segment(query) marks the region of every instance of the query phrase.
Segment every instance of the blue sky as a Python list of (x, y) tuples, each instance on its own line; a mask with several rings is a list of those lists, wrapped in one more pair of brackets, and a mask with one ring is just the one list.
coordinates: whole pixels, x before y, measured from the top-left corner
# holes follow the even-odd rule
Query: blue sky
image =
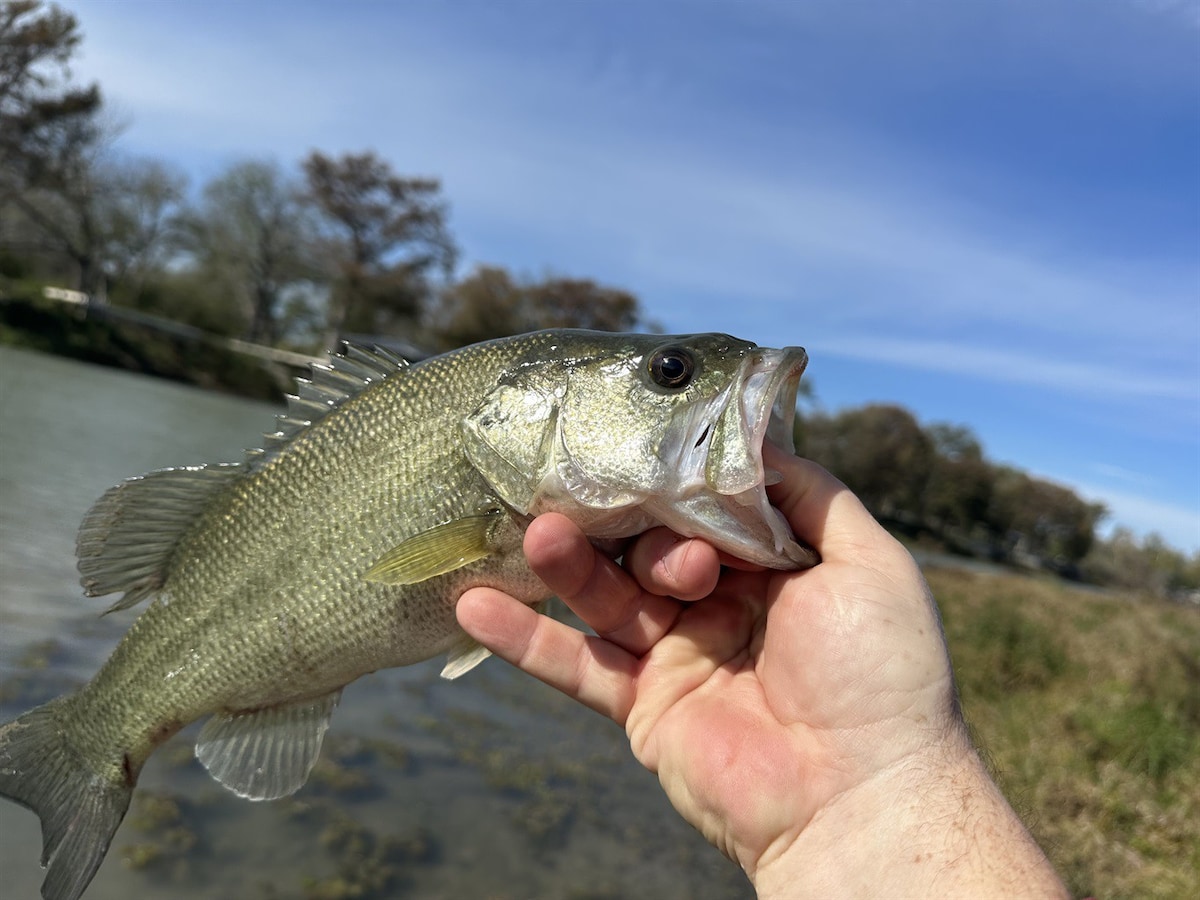
[(128, 122), (120, 149), (174, 161), (198, 184), (238, 159), (267, 156), (291, 164), (307, 153), (377, 150), (401, 172), (441, 177), (466, 267), (485, 261), (535, 276), (549, 272), (592, 278), (636, 292), (650, 316), (670, 331), (725, 331), (769, 345), (805, 345), (819, 402), (829, 410), (876, 400), (904, 404), (923, 420), (968, 424), (990, 454), (1108, 503), (1112, 522), (1161, 533), (1178, 548), (1200, 550), (1200, 2), (1190, 0), (921, 0), (887, 4), (828, 0), (569, 0), (565, 2), (160, 2), (67, 0), (86, 34), (76, 74), (99, 81), (112, 107)]

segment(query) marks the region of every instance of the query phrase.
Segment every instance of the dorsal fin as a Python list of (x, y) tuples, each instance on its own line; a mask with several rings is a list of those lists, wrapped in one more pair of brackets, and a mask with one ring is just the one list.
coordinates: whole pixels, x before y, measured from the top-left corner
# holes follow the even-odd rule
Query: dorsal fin
[(409, 365), (406, 360), (381, 347), (369, 349), (345, 342), (341, 353), (331, 356), (328, 364), (313, 363), (310, 367), (310, 378), (297, 378), (297, 394), (287, 396), (287, 411), (276, 419), (276, 431), (264, 435), (265, 441), (262, 449), (247, 451), (247, 461), (253, 465), (270, 458), (298, 434), (371, 385)]
[(237, 464), (165, 469), (127, 480), (107, 491), (86, 514), (78, 532), (76, 554), (82, 584), (87, 596), (100, 596), (118, 591), (125, 592), (123, 597), (111, 606), (108, 612), (130, 607), (158, 590), (163, 583), (170, 557), (180, 539), (216, 492), (245, 470)]

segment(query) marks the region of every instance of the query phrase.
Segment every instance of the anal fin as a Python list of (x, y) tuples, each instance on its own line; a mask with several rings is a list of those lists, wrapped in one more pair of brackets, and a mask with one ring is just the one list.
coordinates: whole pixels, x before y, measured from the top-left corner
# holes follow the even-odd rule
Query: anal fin
[(318, 758), (322, 742), (340, 695), (340, 690), (318, 698), (292, 704), (252, 711), (213, 715), (201, 730), (196, 743), (196, 756), (214, 779), (239, 796), (253, 800), (270, 800), (290, 795), (303, 786)]

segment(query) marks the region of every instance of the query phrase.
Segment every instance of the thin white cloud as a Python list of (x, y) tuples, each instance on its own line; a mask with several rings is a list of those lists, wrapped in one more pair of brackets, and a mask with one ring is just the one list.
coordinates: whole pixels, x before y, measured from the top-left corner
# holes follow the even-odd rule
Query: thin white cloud
[(1200, 28), (1200, 0), (1131, 0), (1134, 6), (1154, 13), (1175, 16), (1181, 21), (1195, 28)]
[(1106, 479), (1113, 480), (1141, 488), (1153, 488), (1161, 485), (1160, 479), (1143, 472), (1135, 471), (1122, 466), (1101, 462), (1093, 462), (1089, 467), (1094, 473)]
[(1103, 530), (1106, 534), (1118, 526), (1126, 526), (1142, 537), (1156, 532), (1170, 545), (1189, 553), (1200, 551), (1200, 508), (1183, 506), (1154, 499), (1132, 491), (1115, 490), (1107, 487), (1060, 478), (1088, 501), (1105, 503), (1110, 513)]
[(978, 342), (925, 340), (921, 338), (863, 336), (820, 337), (810, 342), (812, 350), (848, 358), (890, 363), (907, 367), (976, 377), (996, 382), (1025, 384), (1099, 396), (1157, 397), (1172, 400), (1196, 401), (1200, 396), (1200, 386), (1194, 378), (1163, 376), (1141, 373), (1123, 368), (1117, 360), (1106, 360), (1099, 364), (1035, 356), (1018, 350), (999, 350), (982, 345)]

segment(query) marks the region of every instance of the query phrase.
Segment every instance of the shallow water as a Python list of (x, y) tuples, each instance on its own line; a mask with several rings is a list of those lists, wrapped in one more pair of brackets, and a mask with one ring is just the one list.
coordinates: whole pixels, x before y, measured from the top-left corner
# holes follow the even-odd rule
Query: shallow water
[[(375, 674), (347, 688), (310, 784), (289, 800), (256, 804), (238, 799), (209, 779), (190, 754), (192, 727), (170, 742), (146, 765), (132, 808), (86, 898), (321, 898), (625, 898), (722, 898), (754, 896), (742, 874), (673, 813), (653, 776), (634, 762), (620, 729), (494, 659), (453, 684), (439, 679), (441, 661)], [(0, 346), (0, 721), (89, 678), (136, 615), (134, 610), (98, 618), (111, 598), (82, 599), (74, 567), (74, 533), (86, 509), (108, 486), (126, 477), (168, 465), (235, 460), (271, 426), (273, 407), (58, 358)], [(0, 866), (5, 900), (36, 897), (41, 880), (39, 828), (32, 812), (0, 800)]]

